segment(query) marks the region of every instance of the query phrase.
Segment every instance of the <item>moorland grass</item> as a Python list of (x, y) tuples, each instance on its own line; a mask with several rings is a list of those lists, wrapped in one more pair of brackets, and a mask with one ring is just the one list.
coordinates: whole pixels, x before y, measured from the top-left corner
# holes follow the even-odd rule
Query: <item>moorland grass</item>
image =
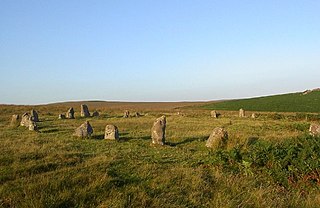
[(231, 110), (233, 111), (238, 110), (241, 108), (251, 111), (279, 112), (305, 112), (320, 113), (320, 104), (319, 106), (320, 98), (320, 91), (314, 91), (304, 95), (301, 93), (294, 93), (279, 95), (270, 96), (254, 98), (245, 99), (233, 100), (218, 102), (203, 105), (199, 108), (217, 110)]
[[(317, 207), (320, 201), (319, 188), (320, 147), (319, 138), (311, 138), (307, 133), (311, 121), (296, 114), (280, 114), (274, 118), (273, 113), (261, 113), (257, 119), (237, 118), (237, 112), (223, 112), (220, 119), (211, 119), (209, 110), (183, 109), (181, 115), (176, 115), (176, 109), (171, 110), (146, 112), (144, 117), (122, 118), (122, 111), (103, 109), (98, 109), (101, 113), (100, 117), (88, 118), (95, 132), (90, 139), (80, 139), (72, 136), (73, 130), (88, 119), (78, 118), (71, 120), (57, 120), (58, 114), (66, 110), (67, 105), (51, 109), (39, 107), (40, 116), (39, 128), (41, 133), (32, 132), (23, 127), (14, 128), (9, 126), (11, 114), (29, 111), (30, 107), (7, 107), (0, 116), (0, 206), (5, 207)], [(150, 129), (154, 120), (163, 113), (167, 116), (166, 145), (162, 147), (151, 146)], [(226, 150), (211, 150), (205, 147), (205, 141), (213, 129), (219, 126), (225, 127), (229, 134), (229, 142)], [(113, 124), (119, 127), (120, 142), (103, 140), (105, 124)]]

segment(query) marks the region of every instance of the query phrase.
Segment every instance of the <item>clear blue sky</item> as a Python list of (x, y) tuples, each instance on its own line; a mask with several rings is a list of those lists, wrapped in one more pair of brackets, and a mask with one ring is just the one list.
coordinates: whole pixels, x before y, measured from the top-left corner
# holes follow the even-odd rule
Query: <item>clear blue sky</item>
[(316, 0), (241, 0), (159, 0), (132, 1), (112, 0), (91, 1), (70, 0), (66, 1), (54, 0), (37, 1), (27, 0), (0, 0), (0, 103), (33, 104), (72, 100), (93, 100), (158, 101), (209, 100), (246, 97), (299, 91), (320, 86), (320, 1)]

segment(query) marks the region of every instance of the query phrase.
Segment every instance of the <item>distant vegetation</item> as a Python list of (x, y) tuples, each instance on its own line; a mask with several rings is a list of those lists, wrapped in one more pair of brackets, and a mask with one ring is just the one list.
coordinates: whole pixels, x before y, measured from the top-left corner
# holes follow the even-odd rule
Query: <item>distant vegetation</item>
[(320, 91), (313, 91), (306, 94), (300, 93), (295, 93), (262, 97), (246, 99), (234, 100), (225, 101), (216, 103), (211, 103), (200, 107), (206, 109), (223, 110), (238, 110), (243, 107), (245, 110), (254, 111), (277, 112), (320, 112)]

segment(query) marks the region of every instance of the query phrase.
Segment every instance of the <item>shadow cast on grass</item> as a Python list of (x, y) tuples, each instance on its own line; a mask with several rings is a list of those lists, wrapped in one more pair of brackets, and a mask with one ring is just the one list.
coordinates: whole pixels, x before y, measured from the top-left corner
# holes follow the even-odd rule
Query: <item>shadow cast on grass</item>
[(145, 136), (141, 137), (120, 137), (120, 142), (124, 142), (132, 140), (150, 140), (151, 142), (151, 136)]
[(186, 138), (185, 140), (178, 142), (166, 142), (165, 144), (169, 146), (173, 146), (172, 147), (181, 145), (189, 143), (196, 141), (200, 141), (201, 142), (205, 141), (208, 137), (204, 137), (205, 136), (201, 137), (196, 137)]

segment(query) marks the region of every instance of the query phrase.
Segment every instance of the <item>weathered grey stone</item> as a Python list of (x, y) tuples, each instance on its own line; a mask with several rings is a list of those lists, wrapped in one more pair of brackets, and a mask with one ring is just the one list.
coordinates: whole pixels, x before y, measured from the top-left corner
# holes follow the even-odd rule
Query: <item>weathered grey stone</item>
[(39, 122), (39, 120), (37, 110), (36, 112), (33, 108), (31, 111), (31, 120), (35, 122)]
[(254, 118), (258, 118), (257, 117), (256, 113), (252, 113), (251, 118), (256, 119)]
[(215, 128), (208, 139), (206, 143), (206, 147), (213, 148), (213, 149), (224, 148), (226, 147), (228, 139), (228, 135), (227, 131), (222, 128), (218, 127), (216, 128)]
[(134, 117), (140, 117), (142, 115), (138, 112), (135, 112), (134, 115)]
[(68, 119), (74, 119), (75, 118), (74, 115), (74, 110), (72, 107), (68, 109), (66, 116)]
[(93, 128), (92, 127), (88, 121), (87, 121), (84, 123), (79, 127), (75, 130), (74, 136), (81, 137), (81, 138), (90, 137), (93, 132)]
[(130, 113), (127, 109), (124, 113), (124, 116), (122, 117), (127, 118), (130, 116)]
[(59, 119), (66, 119), (66, 118), (65, 114), (59, 114), (58, 120)]
[(118, 129), (116, 126), (112, 125), (106, 125), (105, 130), (105, 134), (104, 139), (113, 140), (119, 140), (119, 136)]
[(28, 113), (24, 113), (22, 116), (22, 118), (20, 124), (21, 126), (25, 126), (28, 127), (30, 123), (31, 119), (31, 117)]
[(161, 117), (156, 119), (151, 130), (152, 143), (154, 144), (163, 145), (165, 144), (165, 137), (166, 121), (166, 117), (164, 116)]
[(310, 135), (315, 136), (320, 136), (320, 125), (318, 124), (311, 124), (309, 130)]
[(31, 121), (30, 122), (28, 127), (30, 131), (37, 131), (38, 133), (38, 127), (36, 123), (37, 122)]
[(87, 105), (83, 105), (85, 104), (81, 105), (81, 117), (90, 117), (90, 113), (88, 108)]
[(13, 114), (11, 120), (10, 125), (13, 126), (19, 126), (20, 120), (20, 116), (16, 114), (14, 116)]
[(239, 111), (239, 117), (245, 117), (245, 111), (241, 108)]
[(220, 116), (220, 112), (219, 114), (216, 110), (214, 110), (210, 112), (211, 116), (211, 117), (216, 118), (218, 118)]
[(99, 117), (99, 115), (100, 115), (98, 111), (94, 111), (92, 114), (93, 117)]

